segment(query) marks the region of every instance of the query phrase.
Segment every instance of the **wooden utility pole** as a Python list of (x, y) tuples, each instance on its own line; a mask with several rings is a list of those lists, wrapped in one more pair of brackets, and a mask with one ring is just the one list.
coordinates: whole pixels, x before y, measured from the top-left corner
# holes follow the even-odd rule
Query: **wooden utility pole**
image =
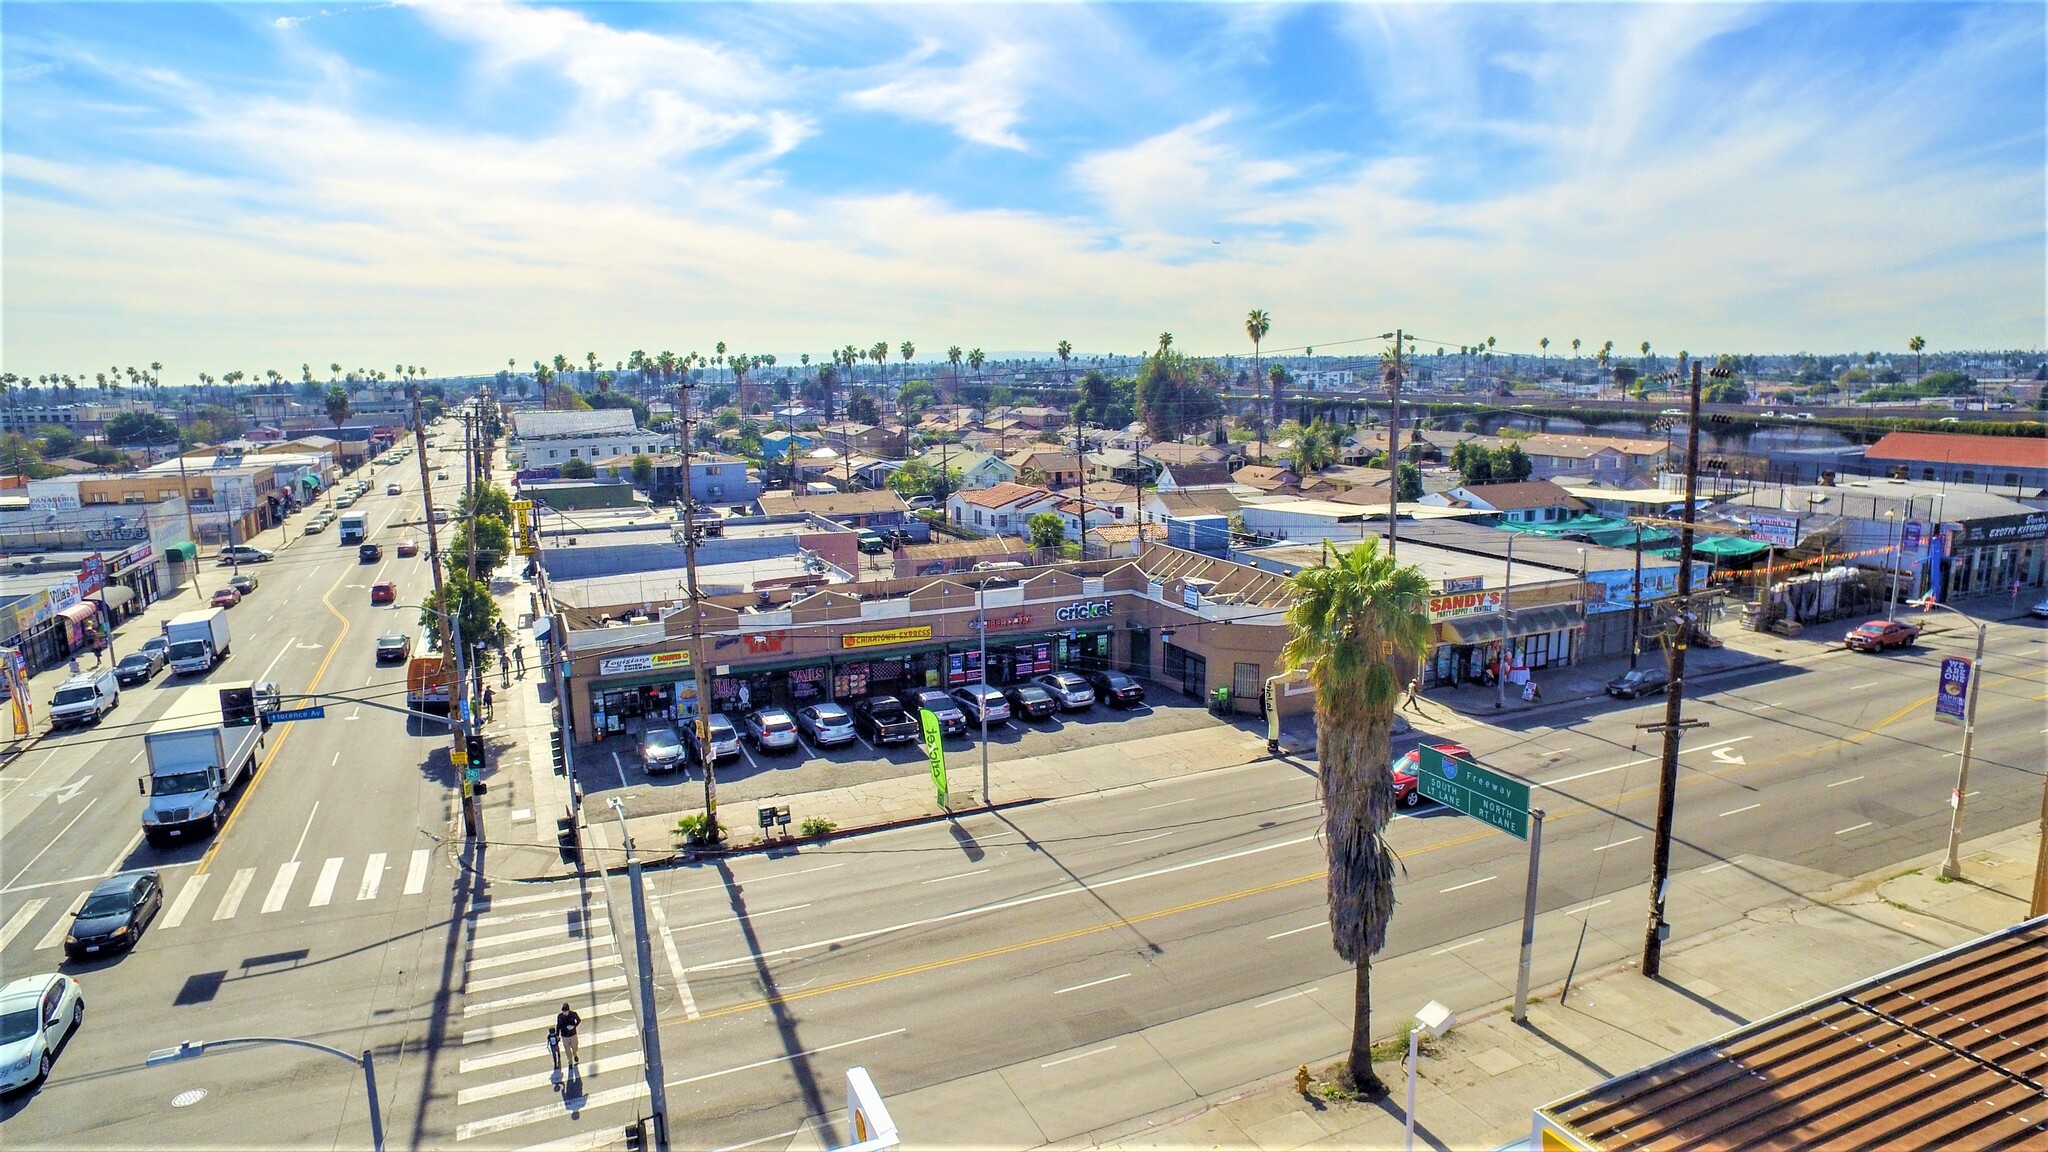
[(1685, 726), (1681, 715), (1684, 686), (1684, 669), (1692, 625), (1692, 559), (1695, 527), (1701, 393), (1701, 367), (1696, 361), (1691, 372), (1685, 476), (1685, 502), (1680, 523), (1680, 544), (1677, 583), (1678, 614), (1674, 620), (1675, 638), (1669, 653), (1669, 679), (1664, 720), (1659, 726), (1663, 739), (1654, 835), (1649, 904), (1641, 973), (1655, 979), (1660, 972), (1662, 943), (1668, 929), (1664, 916), (1668, 881), (1680, 746)]
[(689, 653), (695, 689), (695, 713), (693, 725), (704, 779), (705, 813), (704, 837), (714, 845), (723, 838), (718, 821), (715, 777), (716, 765), (708, 728), (708, 717), (712, 709), (711, 683), (702, 640), (702, 596), (697, 574), (695, 504), (691, 482), (691, 445), (689, 403), (690, 383), (686, 370), (677, 390), (677, 419), (681, 444), (681, 482), (683, 497), (683, 535), (689, 608)]
[(1400, 482), (1399, 461), (1400, 407), (1400, 389), (1402, 381), (1402, 348), (1404, 341), (1404, 331), (1398, 328), (1394, 334), (1393, 366), (1387, 374), (1390, 400), (1388, 466), (1390, 471), (1387, 537), (1389, 557), (1396, 556), (1398, 547), (1397, 524)]

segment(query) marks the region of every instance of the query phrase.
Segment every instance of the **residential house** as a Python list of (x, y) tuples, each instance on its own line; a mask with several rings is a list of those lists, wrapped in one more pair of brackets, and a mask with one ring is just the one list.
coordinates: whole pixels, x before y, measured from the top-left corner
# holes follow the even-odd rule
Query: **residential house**
[(1231, 477), (1233, 483), (1268, 493), (1294, 494), (1302, 491), (1302, 480), (1290, 467), (1267, 465), (1245, 465), (1234, 472)]
[(847, 420), (821, 426), (820, 431), (826, 443), (844, 452), (862, 453), (875, 458), (902, 459), (906, 456), (906, 435), (903, 428), (884, 425), (872, 425)]
[(1038, 431), (1056, 430), (1066, 427), (1069, 422), (1069, 413), (1062, 409), (1045, 406), (1024, 406), (1011, 409), (1007, 415), (1022, 426)]
[(1243, 450), (1236, 446), (1222, 446), (1168, 441), (1149, 444), (1143, 450), (1144, 456), (1162, 466), (1201, 463), (1243, 463)]
[(1034, 445), (1009, 454), (1005, 459), (1022, 478), (1027, 468), (1035, 471), (1049, 487), (1064, 488), (1083, 483), (1085, 475), (1084, 461), (1073, 450), (1046, 445)]
[(1461, 485), (1440, 493), (1427, 493), (1417, 502), (1426, 505), (1468, 509), (1494, 514), (1496, 523), (1559, 523), (1590, 509), (1586, 503), (1572, 496), (1556, 484), (1545, 479), (1493, 484)]
[(1160, 468), (1156, 485), (1160, 491), (1176, 491), (1181, 489), (1224, 487), (1232, 483), (1232, 472), (1227, 463), (1218, 461), (1193, 463), (1168, 464)]
[(1087, 475), (1090, 481), (1107, 481), (1124, 484), (1142, 484), (1151, 482), (1158, 468), (1155, 463), (1140, 456), (1135, 452), (1126, 449), (1106, 448), (1089, 454), (1085, 458)]
[[(1089, 529), (1082, 541), (1084, 557), (1089, 559), (1135, 557), (1138, 553), (1139, 524), (1131, 523), (1117, 523), (1097, 526)], [(1155, 529), (1155, 536), (1160, 535), (1159, 530)]]
[(1036, 557), (1027, 540), (1018, 537), (992, 535), (970, 539), (941, 538), (929, 543), (902, 546), (894, 551), (895, 576), (899, 579), (972, 571), (979, 564), (1030, 564)]
[(1065, 529), (1065, 539), (1074, 542), (1083, 541), (1089, 529), (1127, 522), (1122, 508), (1083, 498), (1068, 498), (1062, 500), (1054, 509), (1061, 519)]
[(819, 437), (791, 431), (771, 431), (761, 434), (760, 439), (763, 458), (769, 461), (781, 461), (793, 452), (799, 455), (819, 445)]
[(870, 491), (812, 495), (783, 491), (765, 492), (758, 498), (763, 514), (769, 516), (808, 514), (855, 529), (885, 529), (901, 527), (908, 521), (908, 509), (899, 494), (887, 489)]
[(1577, 480), (1596, 480), (1622, 485), (1653, 478), (1666, 459), (1671, 446), (1662, 440), (1634, 438), (1539, 434), (1511, 441), (1519, 445), (1532, 462), (1531, 478), (1539, 480), (1565, 475)]
[(1028, 521), (1033, 515), (1054, 511), (1064, 499), (1043, 488), (1015, 483), (1001, 483), (988, 488), (956, 491), (949, 496), (947, 507), (948, 518), (953, 525), (989, 533), (1029, 537)]
[(662, 451), (668, 437), (636, 426), (632, 411), (625, 409), (600, 409), (585, 411), (514, 411), (507, 453), (516, 468), (525, 470), (558, 469), (569, 459), (581, 459), (592, 463), (618, 456), (655, 455)]
[(960, 486), (967, 488), (985, 488), (1001, 483), (1016, 482), (1016, 470), (998, 455), (950, 445), (943, 445), (929, 449), (918, 458), (936, 468), (942, 466), (960, 473)]
[(1149, 494), (1144, 505), (1146, 523), (1158, 523), (1170, 519), (1184, 519), (1208, 515), (1229, 515), (1239, 512), (1245, 503), (1236, 494), (1227, 489), (1204, 489), (1195, 490), (1157, 491)]

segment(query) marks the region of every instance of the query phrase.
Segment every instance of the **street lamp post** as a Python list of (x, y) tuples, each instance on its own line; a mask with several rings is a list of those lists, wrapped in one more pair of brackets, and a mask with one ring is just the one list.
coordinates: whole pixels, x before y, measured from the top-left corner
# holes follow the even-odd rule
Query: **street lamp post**
[(148, 1054), (145, 1064), (150, 1067), (202, 1056), (210, 1049), (232, 1046), (261, 1045), (275, 1044), (308, 1048), (337, 1057), (361, 1068), (364, 1074), (374, 1152), (383, 1152), (385, 1145), (381, 1108), (375, 1075), (373, 1050), (365, 1049), (359, 1057), (342, 1050), (312, 1041), (289, 1037), (250, 1036), (203, 1041), (186, 1041), (173, 1048), (159, 1050)]
[(1971, 764), (1977, 704), (1983, 674), (1983, 663), (1988, 625), (1953, 607), (1939, 602), (1930, 594), (1914, 603), (1924, 611), (1945, 610), (1960, 616), (1976, 629), (1976, 641), (1964, 711), (1963, 737), (1958, 777), (1951, 799), (1952, 814), (1945, 855), (1939, 875), (1948, 880), (1960, 879), (1962, 875), (1959, 855), (1966, 791)]

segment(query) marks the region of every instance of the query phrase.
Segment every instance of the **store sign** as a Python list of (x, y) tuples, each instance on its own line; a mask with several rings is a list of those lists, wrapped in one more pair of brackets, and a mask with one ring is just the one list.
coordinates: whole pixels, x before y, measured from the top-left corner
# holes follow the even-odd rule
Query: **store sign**
[(786, 648), (787, 634), (784, 630), (749, 634), (744, 637), (749, 654), (756, 655), (770, 654), (783, 652)]
[(154, 549), (150, 543), (144, 543), (130, 548), (118, 554), (111, 564), (113, 576), (119, 576), (125, 574), (135, 568), (154, 559)]
[(1902, 527), (1900, 546), (1903, 551), (1917, 553), (1921, 549), (1925, 533), (1926, 527), (1922, 522), (1915, 520), (1910, 520)]
[(1057, 610), (1054, 617), (1061, 622), (1068, 623), (1107, 618), (1113, 614), (1114, 602), (1108, 599), (1072, 603)]
[(1800, 536), (1799, 521), (1797, 517), (1761, 514), (1751, 516), (1751, 535), (1763, 542), (1782, 548), (1791, 548), (1796, 546)]
[(1200, 592), (1198, 588), (1192, 585), (1184, 585), (1182, 593), (1183, 606), (1190, 609), (1200, 609)]
[(1501, 612), (1503, 605), (1503, 592), (1499, 590), (1437, 595), (1430, 598), (1429, 606), (1430, 619), (1434, 622), (1471, 615), (1487, 614)]
[(690, 657), (687, 651), (661, 653), (639, 654), (600, 659), (597, 673), (601, 676), (621, 675), (664, 670), (683, 670), (690, 667)]
[(107, 574), (106, 562), (101, 553), (93, 553), (81, 564), (78, 579), (81, 595), (91, 596), (99, 592), (105, 585)]
[(931, 640), (934, 633), (931, 625), (898, 628), (878, 631), (845, 634), (841, 638), (842, 649), (850, 650)]
[(1963, 525), (1962, 544), (1970, 546), (2048, 538), (2048, 512), (2034, 512), (2023, 515), (1989, 518), (1971, 521)]
[[(1009, 616), (988, 618), (985, 627), (990, 629), (1019, 628), (1029, 626), (1033, 618), (1029, 613), (1016, 613)], [(978, 630), (983, 627), (980, 621), (975, 621), (970, 625)]]
[(1458, 594), (1481, 591), (1484, 587), (1484, 576), (1470, 576), (1466, 577), (1447, 579), (1442, 582), (1442, 592), (1446, 594)]

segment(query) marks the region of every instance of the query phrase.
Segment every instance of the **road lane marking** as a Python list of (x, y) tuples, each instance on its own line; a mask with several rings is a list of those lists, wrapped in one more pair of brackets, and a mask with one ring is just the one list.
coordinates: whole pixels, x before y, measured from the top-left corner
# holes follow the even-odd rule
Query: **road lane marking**
[(1573, 909), (1569, 910), (1564, 914), (1570, 916), (1574, 916), (1582, 914), (1612, 902), (1611, 899), (1605, 899)]
[[(807, 1131), (802, 1127), (732, 1145), (727, 1145), (711, 1151), (713, 1152), (738, 1152), (757, 1145), (784, 1139)], [(578, 1149), (549, 1149), (542, 1146), (525, 1152), (582, 1152)]]
[(296, 863), (317, 813), (319, 803), (316, 799), (314, 803), (300, 837), (290, 858), (291, 862)]
[(330, 903), (343, 861), (342, 857), (334, 857), (326, 860), (316, 881), (308, 907), (324, 907)]
[(367, 860), (362, 880), (356, 897), (358, 901), (373, 900), (378, 896), (384, 871), (386, 867), (386, 853), (379, 852), (370, 854)]
[(4, 950), (26, 927), (28, 923), (48, 903), (48, 898), (35, 898), (24, 903), (0, 930), (0, 950)]
[(1861, 684), (1852, 686), (1845, 691), (1853, 692), (1876, 686), (1878, 682), (1868, 682)]
[(518, 896), (501, 896), (488, 893), (480, 898), (470, 918), (491, 912), (502, 907), (516, 907), (551, 901), (585, 899), (585, 893), (578, 887), (566, 887)]
[(1702, 874), (1710, 873), (1725, 869), (1733, 866), (1739, 861), (1740, 857), (1738, 857), (1701, 869)]
[(687, 1019), (698, 1019), (699, 1011), (687, 978), (686, 972), (669, 926), (665, 910), (659, 900), (649, 901), (653, 919), (660, 937), (669, 967), (677, 986), (679, 997), (683, 1005)]
[(68, 933), (70, 925), (75, 921), (76, 913), (91, 893), (81, 893), (65, 910), (34, 947), (38, 951), (54, 947), (60, 943)]
[(1614, 842), (1591, 849), (1592, 852), (1601, 852), (1613, 848), (1622, 846), (1639, 841), (1644, 837), (1639, 835), (1623, 840)]
[(6, 887), (11, 890), (24, 874), (38, 862), (47, 851), (62, 839), (96, 802), (96, 797), (90, 799), (64, 826), (51, 841), (24, 865), (7, 883)]
[(1484, 942), (1485, 937), (1480, 937), (1431, 952), (1431, 956), (1439, 956), (1452, 953), (1461, 949)]
[(811, 907), (811, 903), (807, 902), (802, 904), (747, 914), (743, 916), (733, 916), (695, 923), (675, 929), (678, 933), (698, 928), (738, 922), (743, 919), (753, 921), (774, 915)]
[[(543, 968), (525, 968), (512, 973), (467, 981), (464, 987), (464, 995), (472, 995), (513, 986), (539, 979), (551, 979), (586, 971), (590, 965), (590, 960), (576, 960)], [(600, 958), (604, 961), (617, 962), (616, 953)]]
[(1834, 834), (1838, 836), (1845, 835), (1860, 830), (1871, 827), (1874, 822), (1867, 821), (1838, 831)]
[(1117, 846), (1123, 846), (1142, 843), (1172, 835), (1173, 831), (1165, 831), (1151, 835), (1124, 841), (1117, 842)]
[(1720, 816), (1724, 817), (1742, 813), (1760, 808), (1761, 803), (1755, 803), (1750, 805), (1732, 810), (1726, 811), (1719, 814)]
[(1115, 982), (1130, 977), (1130, 972), (1059, 989), (1054, 992), (1055, 996)]
[(612, 946), (616, 939), (610, 935), (584, 940), (573, 940), (526, 950), (507, 953), (483, 959), (470, 958), (465, 965), (465, 972), (482, 971), (517, 963), (522, 963), (568, 953), (589, 951)]
[(476, 1004), (465, 1004), (461, 1016), (466, 1019), (474, 1015), (483, 1015), (506, 1008), (545, 1002), (570, 1000), (581, 994), (591, 994), (625, 988), (626, 980), (622, 974), (499, 999)]
[(1109, 1052), (1116, 1049), (1118, 1045), (1112, 1044), (1100, 1048), (1040, 1064), (1041, 1069), (1046, 1069), (1066, 1063)]
[(1838, 781), (1829, 783), (1826, 787), (1832, 789), (1832, 788), (1864, 780), (1866, 776), (1861, 775)]
[[(471, 923), (477, 928), (548, 919), (580, 919), (587, 923), (593, 914), (606, 908), (606, 903), (601, 900), (594, 900), (586, 906), (579, 906), (563, 909), (540, 909), (500, 914), (487, 914), (470, 917)], [(489, 937), (478, 939), (480, 944)]]
[[(559, 1075), (551, 1067), (529, 1074), (510, 1077), (459, 1090), (457, 1094), (457, 1105), (462, 1106), (542, 1087), (553, 1082)], [(602, 1057), (590, 1057), (579, 1062), (579, 1070), (589, 1075), (602, 1075), (644, 1065), (644, 1054), (636, 1049)]]
[[(1531, 788), (1550, 788), (1614, 771), (1659, 761), (1662, 757), (1643, 757), (1610, 767), (1593, 770), (1554, 780), (1528, 783)], [(1737, 736), (1681, 749), (1681, 754), (1700, 751), (1709, 751), (1753, 738), (1749, 736)]]
[(281, 865), (260, 909), (261, 914), (273, 913), (282, 908), (299, 867), (299, 861), (293, 860)]
[(785, 1054), (744, 1065), (668, 1081), (666, 1087), (677, 1087), (764, 1067), (779, 1063), (792, 1062), (811, 1056), (903, 1034), (908, 1028), (900, 1028), (795, 1053)]
[[(457, 1143), (475, 1138), (560, 1117), (570, 1110), (571, 1104), (559, 1101), (550, 1104), (459, 1125), (456, 1131)], [(643, 1081), (584, 1095), (573, 1102), (573, 1108), (579, 1115), (594, 1109), (646, 1097), (649, 1091)]]
[[(549, 1053), (544, 1040), (505, 1051), (466, 1059), (459, 1062), (458, 1073), (465, 1074), (475, 1071), (512, 1064), (549, 1060)], [(629, 1026), (603, 1031), (578, 1033), (580, 1048), (587, 1050), (603, 1044), (632, 1038), (637, 1034), (635, 1028)], [(608, 1128), (603, 1134), (607, 1142), (614, 1137)]]
[[(545, 1015), (523, 1018), (467, 1030), (463, 1034), (462, 1043), (466, 1045), (485, 1042), (526, 1032), (540, 1033), (556, 1024), (556, 1013), (551, 1008)], [(578, 1011), (586, 1022), (595, 1016), (625, 1014), (631, 1011), (629, 1000), (621, 999)]]
[(1448, 888), (1440, 889), (1440, 893), (1445, 894), (1473, 887), (1493, 881), (1497, 879), (1498, 875), (1490, 875), (1483, 878), (1456, 885)]
[(966, 872), (958, 873), (922, 881), (921, 884), (927, 885), (986, 873), (991, 870), (987, 868), (982, 868)]
[(207, 880), (207, 874), (197, 874), (189, 878), (166, 913), (162, 927), (166, 929), (178, 927), (183, 922)]
[(1192, 802), (1202, 798), (1198, 795), (1177, 800), (1169, 801), (1140, 807), (1137, 811), (1145, 811)]
[(408, 874), (402, 894), (407, 895), (417, 894), (423, 891), (427, 874), (431, 849), (421, 848), (413, 851)]
[(1284, 994), (1254, 1005), (1254, 1008), (1262, 1008), (1311, 994), (1318, 989), (1310, 988)]
[[(774, 880), (785, 879), (806, 874), (845, 867), (845, 862), (830, 864), (787, 872), (779, 872), (757, 877), (749, 877), (742, 882), (747, 885), (752, 885)], [(714, 884), (679, 890), (662, 895), (666, 898), (713, 891), (726, 891), (730, 886), (726, 884)], [(991, 842), (984, 840), (977, 842), (986, 843)], [(537, 899), (537, 897), (522, 899)]]
[(470, 946), (473, 954), (475, 949), (544, 938), (566, 938), (579, 941), (594, 939), (596, 933), (610, 933), (610, 929), (604, 918), (594, 917), (578, 921), (576, 925), (555, 924), (498, 934), (487, 937), (473, 938)]
[(245, 867), (235, 872), (223, 897), (212, 918), (216, 922), (232, 918), (238, 910), (241, 901), (253, 878), (255, 871), (255, 867)]
[(121, 871), (121, 864), (126, 861), (139, 845), (144, 833), (138, 828), (124, 847), (117, 855), (114, 861), (102, 871), (111, 874)]

